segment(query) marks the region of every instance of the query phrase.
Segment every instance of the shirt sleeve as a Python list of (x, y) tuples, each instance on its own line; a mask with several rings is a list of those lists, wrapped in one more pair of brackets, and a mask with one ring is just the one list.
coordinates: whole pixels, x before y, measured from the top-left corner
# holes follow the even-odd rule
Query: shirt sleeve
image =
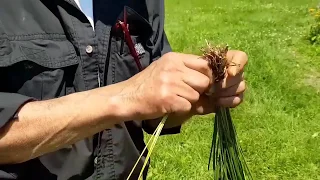
[[(146, 1), (147, 7), (149, 14), (149, 22), (151, 22), (153, 31), (153, 35), (151, 39), (153, 45), (152, 54), (152, 61), (155, 61), (165, 54), (172, 51), (171, 47), (164, 29), (164, 21), (165, 17), (164, 4), (164, 0), (159, 0), (157, 1)], [(176, 126), (178, 127), (170, 128), (164, 128), (161, 133), (160, 135), (176, 134), (180, 133), (181, 127), (182, 126)], [(147, 134), (152, 134), (156, 129), (156, 127), (152, 127), (145, 121), (142, 122), (142, 127)]]
[(34, 100), (33, 98), (25, 96), (20, 94), (12, 93), (8, 93), (0, 92), (0, 128), (1, 128), (10, 120), (14, 118), (16, 118), (16, 113), (21, 106), (29, 101)]

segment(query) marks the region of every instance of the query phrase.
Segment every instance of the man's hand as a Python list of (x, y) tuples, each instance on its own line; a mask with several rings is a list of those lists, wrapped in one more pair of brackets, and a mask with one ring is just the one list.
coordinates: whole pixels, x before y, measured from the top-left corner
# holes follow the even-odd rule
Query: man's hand
[(199, 58), (199, 56), (177, 53), (167, 53), (158, 60), (154, 62), (140, 73), (129, 79), (125, 82), (125, 87), (121, 93), (117, 95), (117, 101), (123, 101), (127, 103), (126, 107), (119, 113), (128, 117), (142, 120), (158, 118), (170, 113), (179, 114), (183, 115), (190, 112), (193, 106), (193, 104), (198, 102), (201, 95), (202, 94), (209, 89), (212, 79), (212, 72), (208, 65), (207, 61)]
[[(237, 66), (231, 66), (227, 69), (227, 73), (225, 78), (220, 82), (214, 84), (210, 83), (210, 95), (206, 92), (200, 94), (198, 101), (192, 102), (192, 107), (190, 111), (184, 111), (184, 113), (180, 113), (178, 114), (174, 112), (170, 114), (168, 121), (167, 119), (166, 127), (173, 127), (178, 126), (182, 124), (194, 115), (203, 115), (213, 113), (215, 112), (217, 106), (224, 107), (234, 108), (241, 104), (243, 100), (244, 93), (246, 88), (244, 77), (244, 69), (247, 63), (248, 59), (247, 55), (243, 51), (238, 51), (230, 50), (227, 55), (227, 59), (231, 64), (235, 64)], [(149, 121), (150, 124), (156, 127), (159, 122), (153, 121)], [(198, 80), (195, 76), (193, 79)], [(214, 81), (211, 78), (210, 82)]]
[[(194, 115), (201, 115), (215, 112), (215, 107), (220, 106), (233, 108), (239, 105), (242, 101), (244, 92), (246, 87), (243, 75), (244, 67), (246, 66), (248, 58), (244, 52), (230, 50), (227, 55), (228, 60), (231, 64), (235, 64), (238, 66), (230, 66), (227, 70), (226, 77), (221, 82), (213, 84), (212, 72), (206, 60), (202, 59), (198, 56), (178, 53), (168, 53), (152, 64), (143, 71), (125, 82), (126, 87), (119, 95), (123, 101), (127, 102), (127, 107), (120, 113), (130, 117), (134, 117), (141, 120), (150, 119), (156, 119), (170, 113), (169, 119), (165, 127), (172, 127), (180, 125), (185, 121)], [(148, 122), (155, 126), (159, 121), (152, 120)], [(207, 95), (208, 89), (214, 90), (211, 95)]]
[(234, 108), (241, 104), (243, 100), (244, 93), (246, 89), (246, 84), (244, 78), (244, 69), (248, 61), (247, 55), (243, 51), (238, 51), (230, 50), (227, 55), (228, 62), (231, 64), (235, 64), (234, 66), (230, 66), (227, 70), (226, 76), (223, 80), (218, 83), (214, 84), (213, 85), (210, 91), (210, 95), (202, 94), (198, 102), (193, 105), (193, 114), (198, 115), (208, 114), (215, 112), (215, 107), (218, 106), (223, 107)]

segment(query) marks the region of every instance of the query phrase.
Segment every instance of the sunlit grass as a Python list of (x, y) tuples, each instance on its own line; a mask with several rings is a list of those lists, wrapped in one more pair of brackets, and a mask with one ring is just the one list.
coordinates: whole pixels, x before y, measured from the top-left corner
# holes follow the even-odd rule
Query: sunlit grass
[[(320, 77), (314, 75), (320, 72), (320, 64), (319, 51), (304, 42), (303, 37), (308, 31), (310, 18), (307, 10), (317, 4), (317, 0), (281, 0), (275, 1), (265, 0), (166, 0), (166, 29), (170, 43), (175, 51), (198, 54), (206, 39), (214, 43), (228, 43), (231, 49), (239, 49), (245, 51), (249, 57), (249, 63), (246, 69), (245, 75), (248, 87), (243, 104), (237, 108), (232, 110), (232, 115), (243, 151), (249, 167), (255, 179), (260, 180), (293, 180), (315, 180), (320, 179), (320, 98), (319, 93), (320, 87), (315, 85), (320, 82)], [(165, 179), (213, 179), (213, 172), (207, 170), (213, 127), (212, 121), (213, 115), (196, 116), (183, 127), (181, 134), (159, 138), (151, 158), (151, 167), (148, 179), (160, 180)]]

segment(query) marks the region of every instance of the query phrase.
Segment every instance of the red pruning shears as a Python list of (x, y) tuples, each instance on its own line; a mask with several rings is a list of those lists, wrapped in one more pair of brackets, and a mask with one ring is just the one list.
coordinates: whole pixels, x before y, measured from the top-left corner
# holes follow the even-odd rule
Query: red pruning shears
[(124, 7), (124, 14), (123, 23), (120, 19), (118, 22), (118, 23), (122, 29), (122, 32), (123, 30), (125, 40), (129, 48), (130, 52), (134, 59), (139, 70), (140, 71), (144, 70), (143, 69), (142, 66), (140, 62), (140, 59), (132, 41), (131, 36), (129, 32), (129, 24), (127, 24), (127, 14), (126, 7)]

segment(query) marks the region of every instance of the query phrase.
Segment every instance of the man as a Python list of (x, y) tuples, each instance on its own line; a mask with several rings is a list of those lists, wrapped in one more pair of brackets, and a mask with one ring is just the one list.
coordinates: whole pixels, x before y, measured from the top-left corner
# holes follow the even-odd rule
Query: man
[[(143, 0), (117, 1), (93, 0), (93, 19), (90, 23), (90, 15), (81, 11), (81, 3), (71, 0), (2, 0), (0, 4), (0, 155), (0, 179), (57, 179), (61, 180), (74, 179), (126, 179), (145, 145), (143, 139), (143, 130), (152, 134), (163, 115), (171, 114), (161, 135), (179, 133), (181, 124), (194, 115), (214, 113), (214, 106), (235, 107), (241, 103), (245, 86), (243, 78), (243, 69), (247, 62), (245, 53), (238, 51), (229, 51), (228, 60), (241, 65), (228, 68), (228, 77), (218, 84), (212, 84), (212, 73), (205, 60), (199, 59), (198, 56), (171, 52), (164, 30), (164, 0), (152, 1)], [(143, 163), (142, 159), (132, 179), (136, 179)], [(205, 93), (214, 86), (214, 95), (209, 96)], [(128, 38), (121, 27), (127, 27), (130, 34)], [(135, 52), (139, 55), (139, 62), (136, 62)], [(132, 52), (131, 39), (136, 49)], [(137, 63), (141, 63), (141, 73)]]

